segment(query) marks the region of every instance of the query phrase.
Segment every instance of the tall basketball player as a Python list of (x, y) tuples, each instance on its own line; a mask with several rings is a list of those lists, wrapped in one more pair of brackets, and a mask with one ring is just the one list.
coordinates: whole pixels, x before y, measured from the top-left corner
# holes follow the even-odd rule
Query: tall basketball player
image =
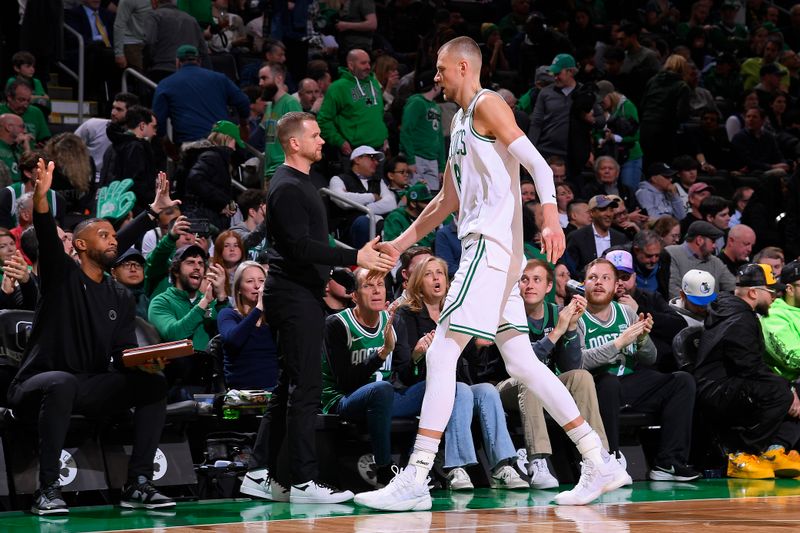
[(380, 510), (427, 510), (432, 504), (426, 481), (454, 403), (456, 359), (472, 336), (496, 342), (510, 374), (536, 392), (552, 417), (562, 426), (583, 456), (581, 477), (575, 489), (556, 495), (557, 504), (585, 505), (604, 493), (632, 482), (622, 461), (604, 451), (600, 438), (581, 416), (571, 396), (557, 377), (534, 355), (528, 339), (527, 319), (517, 285), (524, 265), (519, 170), (520, 163), (533, 175), (544, 214), (542, 243), (549, 260), (554, 263), (564, 251), (564, 235), (559, 225), (552, 170), (516, 124), (510, 108), (498, 94), (480, 87), (481, 54), (476, 42), (461, 36), (445, 44), (438, 52), (436, 82), (442, 87), (445, 98), (460, 105), (451, 127), (451, 147), (442, 190), (410, 227), (394, 241), (380, 245), (383, 252), (395, 257), (441, 223), (451, 213), (458, 210), (458, 234), (463, 248), (460, 263), (444, 305), (432, 345), (426, 357), (428, 380), (416, 441), (408, 465), (383, 489), (356, 495), (355, 503)]

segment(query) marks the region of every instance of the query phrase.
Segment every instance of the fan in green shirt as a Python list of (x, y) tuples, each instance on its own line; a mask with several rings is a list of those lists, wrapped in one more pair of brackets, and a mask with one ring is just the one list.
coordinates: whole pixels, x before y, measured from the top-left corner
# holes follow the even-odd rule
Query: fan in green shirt
[(285, 156), (277, 137), (277, 121), (288, 112), (303, 112), (299, 101), (288, 93), (284, 84), (286, 72), (282, 64), (272, 62), (259, 69), (259, 85), (263, 92), (263, 99), (267, 101), (263, 117), (263, 127), (265, 134), (265, 151), (264, 174), (267, 180), (271, 178), (277, 168), (284, 162)]
[(438, 85), (433, 84), (433, 72), (421, 73), (417, 82), (417, 88), (423, 92), (410, 96), (404, 106), (402, 118), (402, 125), (400, 133), (400, 151), (405, 153), (410, 165), (415, 165), (417, 158), (438, 162), (438, 173), (443, 173), (446, 161), (441, 109), (434, 99), (441, 91)]
[(42, 141), (52, 136), (43, 113), (38, 107), (31, 105), (33, 94), (31, 89), (25, 82), (17, 80), (11, 83), (6, 90), (6, 102), (0, 106), (0, 115), (8, 113), (16, 114), (22, 118), (26, 129), (34, 138), (37, 143)]
[[(397, 208), (389, 213), (384, 220), (383, 235), (383, 241), (392, 241), (405, 231), (424, 209), (433, 197), (429, 189), (423, 183), (419, 182), (408, 188), (404, 193), (407, 200), (406, 205)], [(416, 243), (417, 246), (432, 247), (435, 240), (435, 231), (433, 231)]]

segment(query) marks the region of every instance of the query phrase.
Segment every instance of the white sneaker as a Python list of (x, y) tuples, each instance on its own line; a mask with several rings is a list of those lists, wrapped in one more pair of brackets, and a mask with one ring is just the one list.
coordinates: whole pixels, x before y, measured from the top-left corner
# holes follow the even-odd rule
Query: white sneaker
[(496, 472), (492, 474), (490, 481), (490, 487), (497, 489), (528, 489), (529, 485), (511, 465), (505, 465)]
[(240, 490), (241, 493), (258, 498), (278, 502), (289, 502), (289, 489), (284, 486), (272, 478), (269, 474), (268, 470), (265, 468), (247, 472), (244, 477)]
[(352, 500), (354, 496), (352, 492), (348, 490), (340, 490), (325, 483), (313, 480), (299, 485), (292, 485), (290, 490), (289, 501), (292, 503), (318, 503), (323, 504), (336, 503), (340, 503)]
[(386, 487), (374, 491), (364, 492), (356, 495), (354, 499), (355, 504), (378, 510), (395, 511), (426, 511), (431, 509), (432, 502), (427, 484), (416, 482), (415, 468), (407, 465), (404, 469), (400, 470)]
[(608, 483), (604, 489), (604, 492), (609, 492), (625, 486), (633, 485), (633, 481), (631, 477), (627, 472), (627, 462), (624, 456), (621, 452), (618, 452), (620, 457), (617, 457), (612, 453), (609, 465), (614, 476), (612, 481)]
[(449, 488), (452, 490), (471, 490), (475, 488), (469, 476), (464, 468), (456, 467), (451, 470), (447, 475), (447, 479), (449, 483)]
[(547, 460), (544, 458), (538, 458), (534, 459), (531, 459), (528, 465), (528, 474), (530, 478), (530, 487), (537, 489), (547, 489), (556, 488), (559, 486), (559, 482), (549, 471)]
[(584, 505), (589, 503), (596, 499), (606, 491), (605, 487), (613, 483), (614, 479), (613, 469), (608, 466), (612, 463), (619, 464), (612, 459), (606, 464), (606, 468), (597, 465), (590, 459), (585, 456), (581, 462), (581, 476), (576, 486), (571, 490), (559, 493), (554, 500), (558, 505)]

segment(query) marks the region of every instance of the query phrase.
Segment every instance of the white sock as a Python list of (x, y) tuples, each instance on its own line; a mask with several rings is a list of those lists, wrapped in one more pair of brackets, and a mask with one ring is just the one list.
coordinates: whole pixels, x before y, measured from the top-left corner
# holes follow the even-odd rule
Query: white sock
[(424, 435), (417, 434), (413, 451), (409, 459), (408, 465), (414, 467), (416, 481), (420, 483), (425, 483), (429, 473), (433, 466), (434, 460), (440, 444), (440, 439), (435, 438)]

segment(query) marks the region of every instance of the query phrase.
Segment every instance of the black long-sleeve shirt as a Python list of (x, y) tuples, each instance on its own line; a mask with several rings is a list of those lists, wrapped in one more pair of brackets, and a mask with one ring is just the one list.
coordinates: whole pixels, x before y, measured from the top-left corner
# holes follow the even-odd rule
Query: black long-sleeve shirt
[(330, 247), (328, 243), (328, 225), (325, 207), (309, 175), (286, 165), (280, 165), (271, 179), (267, 202), (267, 223), (271, 247), (269, 253), (270, 278), (286, 279), (309, 289), (321, 296), (330, 274), (331, 266), (357, 264), (357, 250)]
[(16, 381), (22, 381), (41, 372), (56, 370), (77, 374), (103, 373), (110, 370), (110, 359), (119, 364), (122, 350), (137, 345), (135, 330), (135, 302), (129, 291), (108, 276), (97, 283), (85, 275), (78, 264), (67, 255), (57, 234), (55, 222), (51, 215), (34, 212), (33, 217), (40, 248), (40, 285), (41, 297), (36, 310), (33, 327)]

